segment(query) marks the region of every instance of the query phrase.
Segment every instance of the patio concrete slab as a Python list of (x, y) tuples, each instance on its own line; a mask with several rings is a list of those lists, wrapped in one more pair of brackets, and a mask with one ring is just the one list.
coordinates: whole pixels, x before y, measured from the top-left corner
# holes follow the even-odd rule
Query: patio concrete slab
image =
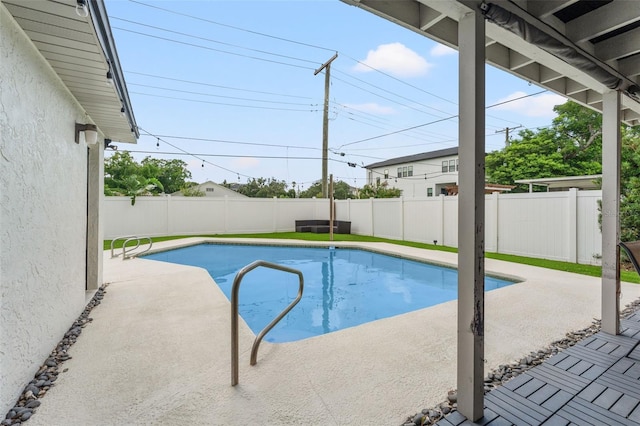
[[(61, 373), (34, 416), (28, 421), (33, 425), (90, 425), (163, 424), (217, 425), (244, 424), (293, 425), (303, 424), (334, 425), (365, 424), (398, 425), (410, 414), (443, 401), (448, 390), (456, 388), (456, 301), (297, 342), (276, 344), (262, 342), (256, 366), (249, 367), (249, 351), (255, 335), (242, 321), (240, 329), (240, 383), (233, 388), (230, 384), (230, 304), (204, 269), (142, 259), (111, 259), (105, 251), (104, 279), (109, 285), (102, 303), (91, 312), (93, 320), (70, 350), (71, 359), (61, 366), (68, 371)], [(488, 259), (485, 268), (490, 273), (521, 277), (524, 282), (486, 293), (486, 371), (514, 360), (561, 338), (569, 331), (584, 328), (600, 315), (600, 279)], [(336, 246), (364, 247), (455, 266), (457, 254), (376, 243), (335, 243)], [(623, 283), (622, 305), (640, 297), (640, 286)], [(154, 244), (155, 250), (214, 239), (190, 239)], [(280, 240), (273, 243), (302, 244)]]

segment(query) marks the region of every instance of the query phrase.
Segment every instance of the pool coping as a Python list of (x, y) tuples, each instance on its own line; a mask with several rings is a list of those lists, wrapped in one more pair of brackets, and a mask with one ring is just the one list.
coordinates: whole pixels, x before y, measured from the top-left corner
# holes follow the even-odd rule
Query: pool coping
[[(439, 266), (458, 270), (457, 263), (425, 259), (424, 257), (417, 256), (409, 254), (400, 254), (396, 251), (386, 248), (369, 246), (366, 244), (378, 244), (374, 243), (341, 241), (335, 242), (280, 239), (267, 240), (270, 242), (261, 242), (266, 240), (253, 239), (249, 242), (241, 241), (241, 239), (234, 239), (207, 237), (201, 237), (202, 239), (198, 241), (193, 241), (174, 247), (170, 247), (152, 248), (139, 256), (133, 257), (143, 258), (147, 255), (203, 244), (220, 245), (243, 245), (266, 246), (301, 247), (318, 248), (331, 248), (329, 247), (356, 249), (386, 255), (393, 257), (411, 260), (436, 266)], [(516, 283), (526, 280), (520, 276), (490, 271), (485, 269), (485, 275), (496, 278)], [(427, 250), (431, 252), (446, 252), (437, 250), (419, 249), (417, 250)], [(384, 244), (393, 244), (391, 243), (381, 243)], [(393, 245), (395, 248), (399, 245)]]

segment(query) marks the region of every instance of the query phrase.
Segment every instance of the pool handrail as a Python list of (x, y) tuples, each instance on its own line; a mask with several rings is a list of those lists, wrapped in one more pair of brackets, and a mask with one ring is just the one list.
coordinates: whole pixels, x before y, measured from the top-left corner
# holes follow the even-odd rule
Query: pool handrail
[(128, 236), (122, 236), (114, 238), (111, 242), (111, 247), (110, 245), (111, 251), (111, 258), (117, 257), (121, 254), (114, 254), (114, 249), (116, 241), (121, 240), (125, 240), (133, 238), (138, 238), (138, 237), (134, 235), (130, 235)]
[[(123, 261), (128, 259), (132, 257), (138, 256), (150, 250), (152, 247), (153, 242), (151, 237), (138, 237), (134, 236), (125, 240), (122, 247), (123, 251), (122, 253), (123, 257)], [(141, 244), (141, 240), (148, 240), (149, 246), (145, 249), (139, 252), (133, 253), (132, 252), (138, 248)], [(127, 249), (127, 243), (132, 241), (136, 241), (136, 246), (128, 250)], [(132, 253), (128, 255), (127, 257), (127, 253), (128, 253)]]
[(304, 280), (302, 272), (298, 270), (284, 266), (262, 260), (257, 260), (244, 267), (237, 273), (233, 283), (231, 295), (231, 386), (237, 385), (239, 380), (239, 347), (238, 336), (239, 314), (238, 302), (240, 285), (242, 280), (247, 273), (259, 267), (265, 267), (298, 275), (299, 279), (299, 289), (296, 298), (273, 320), (258, 334), (252, 346), (250, 363), (251, 367), (257, 363), (257, 356), (259, 345), (263, 338), (301, 299), (303, 292), (304, 284)]

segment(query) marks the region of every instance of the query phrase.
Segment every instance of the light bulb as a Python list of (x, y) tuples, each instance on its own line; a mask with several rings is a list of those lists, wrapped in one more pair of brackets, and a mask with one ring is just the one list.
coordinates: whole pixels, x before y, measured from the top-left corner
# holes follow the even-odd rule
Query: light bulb
[(88, 16), (89, 12), (86, 0), (78, 0), (75, 8), (76, 14), (80, 17), (85, 18)]

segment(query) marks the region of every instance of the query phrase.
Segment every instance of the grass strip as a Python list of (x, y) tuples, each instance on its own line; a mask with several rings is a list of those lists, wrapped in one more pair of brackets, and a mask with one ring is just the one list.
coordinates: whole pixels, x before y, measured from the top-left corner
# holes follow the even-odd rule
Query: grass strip
[[(597, 277), (601, 276), (601, 267), (594, 265), (586, 265), (553, 260), (486, 252), (485, 257), (487, 258), (557, 270)], [(241, 234), (207, 235), (195, 235), (152, 237), (153, 243), (192, 237), (239, 238), (284, 239), (291, 239), (309, 241), (318, 241), (329, 242), (329, 234), (302, 233), (292, 232), (284, 232), (280, 233)], [(381, 242), (429, 250), (437, 250), (457, 253), (457, 249), (452, 247), (415, 242), (351, 234), (334, 234), (334, 241), (339, 242), (343, 241), (366, 242)], [(634, 271), (621, 270), (621, 281), (633, 283), (640, 283), (640, 276)], [(111, 247), (111, 240), (104, 240), (104, 249), (108, 251)], [(123, 240), (118, 240), (113, 248), (122, 248)], [(131, 247), (136, 242), (130, 242)]]

